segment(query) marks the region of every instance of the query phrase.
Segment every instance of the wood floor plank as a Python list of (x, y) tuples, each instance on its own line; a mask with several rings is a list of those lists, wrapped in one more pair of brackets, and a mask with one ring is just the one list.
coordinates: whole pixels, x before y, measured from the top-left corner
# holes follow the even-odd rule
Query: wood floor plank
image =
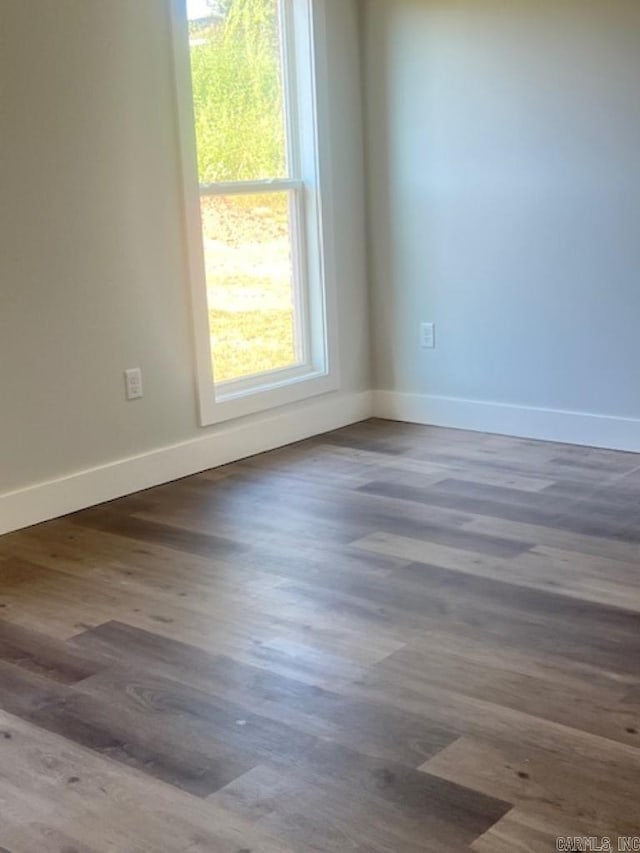
[[(421, 820), (425, 833), (436, 831), (434, 826), (465, 827), (470, 841), (501, 817), (511, 806), (495, 798), (486, 798), (463, 786), (444, 784), (428, 774), (423, 775), (408, 764), (376, 757), (343, 745), (338, 740), (308, 734), (300, 729), (254, 712), (246, 707), (154, 674), (138, 675), (135, 680), (128, 672), (115, 670), (92, 677), (84, 682), (81, 689), (98, 698), (119, 695), (119, 705), (147, 711), (152, 716), (172, 721), (177, 727), (186, 725), (204, 738), (214, 732), (228, 745), (278, 767), (302, 769), (306, 776), (322, 787), (330, 782), (340, 788), (343, 796), (361, 797), (373, 807), (376, 802), (389, 803), (412, 821)], [(349, 710), (337, 708), (337, 715)], [(360, 705), (361, 715), (366, 706)]]
[[(197, 798), (133, 768), (124, 766), (0, 710), (0, 729), (11, 736), (0, 739), (2, 754), (2, 774), (0, 795), (3, 806), (3, 819), (0, 823), (0, 844), (15, 853), (69, 853), (74, 844), (96, 853), (159, 853), (163, 851), (186, 851), (190, 853), (239, 853), (243, 850), (258, 850), (267, 853), (298, 853), (295, 849), (214, 802)], [(59, 845), (71, 840), (71, 849)]]
[(207, 796), (256, 764), (258, 760), (239, 749), (231, 750), (211, 734), (205, 738), (199, 738), (189, 726), (170, 727), (139, 712), (135, 705), (117, 702), (117, 695), (96, 698), (89, 694), (23, 671), (9, 664), (0, 664), (0, 708), (40, 727), (121, 763), (142, 769), (147, 773), (199, 796)]
[(599, 673), (592, 668), (583, 672), (575, 671), (566, 660), (562, 669), (535, 668), (535, 660), (525, 654), (517, 654), (513, 648), (502, 654), (496, 643), (486, 647), (479, 636), (473, 638), (474, 650), (465, 650), (464, 656), (453, 653), (457, 643), (450, 635), (436, 637), (433, 632), (421, 642), (397, 652), (375, 669), (377, 673), (391, 676), (401, 681), (412, 678), (417, 682), (490, 702), (550, 721), (640, 748), (640, 717), (637, 709), (628, 703), (625, 684), (617, 684), (614, 679), (601, 678), (600, 685), (596, 680)]
[(356, 796), (345, 797), (344, 790), (327, 780), (323, 784), (311, 783), (298, 775), (266, 766), (259, 766), (209, 798), (242, 817), (248, 818), (302, 850), (342, 853), (346, 850), (365, 850), (374, 853), (417, 853), (423, 851), (461, 853), (470, 849), (461, 839), (467, 833), (453, 831), (451, 826), (431, 815), (428, 822), (399, 820), (397, 810), (392, 804), (377, 802), (375, 812)]
[(429, 489), (425, 489), (376, 481), (359, 488), (368, 493), (397, 498), (465, 513), (491, 515), (501, 519), (531, 523), (572, 532), (634, 543), (640, 542), (640, 511), (634, 508), (623, 514), (618, 508), (609, 506), (606, 502), (599, 503), (575, 500), (563, 496), (544, 500), (542, 495), (520, 492), (520, 498), (515, 502), (509, 499), (513, 490), (484, 486), (485, 495), (479, 494), (477, 489), (469, 489), (474, 484), (457, 481), (450, 480), (447, 485), (437, 484)]
[[(474, 623), (481, 625), (489, 637), (498, 637), (522, 648), (535, 643), (540, 651), (550, 654), (559, 647), (566, 657), (583, 662), (596, 662), (600, 665), (622, 673), (640, 676), (640, 616), (634, 611), (591, 602), (545, 590), (540, 590), (462, 570), (456, 561), (454, 568), (445, 568), (425, 562), (417, 562), (396, 573), (405, 582), (389, 594), (390, 603), (402, 604), (408, 611), (421, 606), (425, 615), (433, 622), (455, 621), (463, 626)], [(413, 556), (425, 558), (426, 546), (412, 540), (379, 534), (360, 545), (406, 557)], [(469, 568), (467, 557), (457, 556)], [(482, 557), (477, 557), (478, 566), (482, 565)]]
[(534, 542), (540, 547), (556, 548), (574, 553), (576, 562), (578, 562), (578, 555), (589, 555), (614, 560), (635, 562), (640, 560), (640, 544), (609, 539), (593, 535), (576, 533), (525, 522), (519, 522), (482, 515), (476, 515), (463, 524), (466, 529), (489, 533), (502, 537)]
[(230, 552), (236, 552), (242, 549), (242, 544), (213, 534), (198, 534), (170, 526), (128, 515), (123, 517), (109, 510), (103, 511), (97, 509), (78, 514), (75, 519), (75, 523), (101, 530), (111, 531), (139, 542), (158, 542), (178, 550), (205, 556), (222, 556)]
[[(405, 713), (280, 675), (221, 655), (213, 656), (194, 647), (118, 623), (108, 623), (74, 638), (74, 644), (83, 649), (98, 650), (115, 662), (126, 659), (129, 666), (135, 661), (141, 667), (158, 673), (187, 686), (201, 689), (214, 696), (223, 697), (245, 709), (294, 726), (308, 733), (331, 739), (369, 755), (401, 761), (411, 766), (416, 766), (454, 740), (454, 735), (444, 727), (419, 716)], [(83, 685), (101, 683), (105, 679), (91, 679)]]
[[(537, 477), (534, 473), (527, 475), (491, 470), (486, 467), (471, 469), (463, 460), (440, 462), (435, 458), (419, 459), (412, 455), (390, 456), (367, 450), (356, 450), (328, 444), (319, 446), (333, 457), (339, 457), (347, 462), (354, 459), (368, 463), (367, 469), (361, 475), (369, 474), (367, 482), (375, 476), (380, 480), (395, 481), (423, 487), (428, 483), (450, 478), (454, 474), (458, 474), (460, 479), (466, 479), (474, 482), (507, 487), (527, 492), (541, 491), (554, 483), (553, 479)], [(304, 478), (304, 464), (299, 464), (300, 476)]]
[(494, 435), (371, 420), (0, 538), (0, 853), (279, 853), (493, 853), (552, 850), (558, 835), (639, 835), (637, 796), (640, 785), (640, 456)]
[[(471, 849), (479, 853), (548, 853), (557, 848), (557, 838), (572, 838), (566, 834), (566, 823), (561, 821), (554, 827), (547, 818), (532, 818), (531, 815), (518, 809), (513, 809), (485, 833), (472, 843)], [(578, 838), (593, 837), (582, 835)], [(591, 826), (588, 831), (592, 831)]]
[[(597, 778), (584, 771), (578, 777), (572, 772), (571, 761), (564, 757), (550, 754), (546, 750), (497, 741), (482, 741), (471, 738), (463, 738), (423, 765), (426, 771), (508, 800), (518, 808), (545, 821), (557, 822), (559, 815), (573, 827), (574, 831), (566, 834), (606, 835), (618, 833), (622, 835), (640, 835), (640, 819), (635, 806), (638, 777), (622, 776), (606, 788), (597, 785)], [(626, 817), (620, 819), (621, 806)]]
[(354, 547), (408, 561), (425, 563), (497, 580), (501, 580), (524, 587), (629, 610), (640, 611), (640, 579), (636, 562), (615, 560), (585, 554), (578, 561), (573, 552), (547, 546), (528, 547), (518, 543), (518, 550), (510, 555), (507, 550), (490, 556), (485, 549), (463, 550), (454, 538), (455, 547), (440, 544), (428, 536), (424, 539), (378, 531), (352, 543)]
[(106, 666), (106, 662), (101, 656), (79, 651), (69, 645), (49, 636), (0, 619), (0, 661), (4, 661), (63, 683), (72, 684), (98, 672)]

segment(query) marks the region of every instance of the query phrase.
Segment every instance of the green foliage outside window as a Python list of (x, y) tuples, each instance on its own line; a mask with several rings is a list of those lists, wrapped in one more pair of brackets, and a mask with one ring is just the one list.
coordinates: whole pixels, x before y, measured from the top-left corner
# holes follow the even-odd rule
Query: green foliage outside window
[(284, 176), (286, 171), (286, 153), (283, 115), (278, 4), (276, 0), (227, 0), (216, 7), (220, 16), (203, 23), (192, 22), (190, 26), (192, 78), (200, 179), (202, 183), (259, 179)]

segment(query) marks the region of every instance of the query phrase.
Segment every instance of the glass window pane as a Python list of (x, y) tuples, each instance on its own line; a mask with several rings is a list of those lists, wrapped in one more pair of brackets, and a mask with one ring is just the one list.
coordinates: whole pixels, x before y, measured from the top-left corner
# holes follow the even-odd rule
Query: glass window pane
[(282, 37), (278, 0), (189, 0), (188, 5), (191, 66), (200, 182), (205, 184), (221, 182), (287, 177), (287, 160), (281, 49)]
[(302, 361), (299, 343), (299, 311), (296, 307), (296, 293), (293, 270), (290, 213), (291, 194), (286, 191), (253, 195), (204, 196), (201, 200), (211, 348), (216, 383), (295, 366)]

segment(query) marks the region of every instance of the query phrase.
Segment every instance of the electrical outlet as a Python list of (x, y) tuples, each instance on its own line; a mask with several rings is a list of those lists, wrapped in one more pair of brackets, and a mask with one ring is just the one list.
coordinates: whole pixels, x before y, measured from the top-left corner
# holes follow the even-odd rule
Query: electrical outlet
[(435, 324), (431, 322), (425, 322), (420, 324), (420, 345), (422, 349), (428, 349), (435, 348)]
[(128, 400), (143, 398), (142, 370), (139, 368), (130, 369), (124, 371), (125, 379), (126, 395)]

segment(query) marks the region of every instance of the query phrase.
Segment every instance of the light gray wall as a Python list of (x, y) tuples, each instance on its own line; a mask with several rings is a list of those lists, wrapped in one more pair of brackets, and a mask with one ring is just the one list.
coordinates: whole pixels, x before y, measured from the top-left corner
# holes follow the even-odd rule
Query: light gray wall
[[(371, 268), (372, 273), (375, 386), (382, 389), (635, 417), (640, 414), (640, 2), (632, 0), (363, 0)], [(437, 350), (421, 351), (418, 345), (419, 320), (437, 322)]]
[[(0, 53), (0, 493), (205, 434), (197, 425), (191, 328), (188, 305), (170, 34), (169, 0), (24, 0), (3, 4)], [(328, 0), (333, 163), (339, 294), (342, 390), (357, 391), (369, 388), (369, 346), (364, 318), (367, 308), (364, 249), (362, 153), (357, 15), (352, 0)], [(145, 381), (145, 399), (132, 404), (124, 400), (122, 370), (141, 365)]]

